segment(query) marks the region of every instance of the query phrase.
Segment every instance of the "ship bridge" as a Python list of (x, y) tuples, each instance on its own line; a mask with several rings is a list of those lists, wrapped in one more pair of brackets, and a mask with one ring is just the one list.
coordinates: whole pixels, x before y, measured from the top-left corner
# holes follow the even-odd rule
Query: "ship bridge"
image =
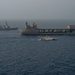
[(37, 28), (37, 24), (35, 23), (31, 24), (33, 25), (28, 25), (27, 21), (26, 23), (26, 29), (36, 29)]

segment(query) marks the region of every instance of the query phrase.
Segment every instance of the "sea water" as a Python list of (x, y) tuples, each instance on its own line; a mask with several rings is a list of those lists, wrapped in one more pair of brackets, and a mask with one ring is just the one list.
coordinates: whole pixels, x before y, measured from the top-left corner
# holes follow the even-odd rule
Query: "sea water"
[[(61, 35), (53, 35), (51, 36), (57, 38), (57, 40), (53, 41), (41, 41), (38, 39), (42, 36), (22, 36), (20, 33), (20, 28), (22, 28), (23, 27), (25, 22), (23, 21), (19, 21), (19, 24), (18, 21), (13, 22), (9, 22), (8, 20), (8, 23), (12, 26), (10, 27), (14, 27), (18, 26), (19, 28), (18, 30), (4, 31), (0, 31), (0, 75), (75, 75), (75, 36)], [(47, 21), (37, 21), (37, 22), (39, 25), (39, 27), (49, 27), (49, 26), (54, 27), (54, 26), (53, 26), (55, 21), (51, 24), (49, 20), (49, 22)], [(55, 27), (62, 27), (67, 26), (64, 24), (68, 24), (68, 22), (64, 23), (59, 21), (55, 24)], [(29, 23), (31, 23), (30, 20)], [(2, 22), (1, 22), (2, 24), (4, 23)], [(73, 23), (74, 25), (74, 22)], [(57, 25), (58, 24), (60, 25)]]

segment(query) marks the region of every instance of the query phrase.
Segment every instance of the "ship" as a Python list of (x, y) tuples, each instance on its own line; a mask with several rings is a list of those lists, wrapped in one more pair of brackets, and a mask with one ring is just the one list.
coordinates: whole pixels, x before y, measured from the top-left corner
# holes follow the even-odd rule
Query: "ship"
[(17, 30), (19, 28), (17, 27), (13, 27), (15, 28), (10, 27), (6, 21), (6, 25), (2, 26), (0, 24), (0, 30)]
[(34, 23), (31, 25), (27, 24), (29, 23), (27, 21), (26, 24), (24, 28), (20, 30), (20, 33), (23, 35), (75, 35), (75, 25), (69, 25), (65, 28), (55, 28), (57, 29), (53, 28), (44, 29), (42, 28), (38, 28), (36, 23)]

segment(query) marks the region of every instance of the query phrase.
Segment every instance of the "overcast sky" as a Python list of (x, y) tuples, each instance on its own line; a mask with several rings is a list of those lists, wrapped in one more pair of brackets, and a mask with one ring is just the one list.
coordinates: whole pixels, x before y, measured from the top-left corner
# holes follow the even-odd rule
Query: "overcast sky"
[(51, 19), (49, 20), (54, 19), (75, 19), (75, 0), (0, 0), (0, 20), (12, 20), (17, 19), (15, 20), (20, 19), (18, 20), (23, 19)]

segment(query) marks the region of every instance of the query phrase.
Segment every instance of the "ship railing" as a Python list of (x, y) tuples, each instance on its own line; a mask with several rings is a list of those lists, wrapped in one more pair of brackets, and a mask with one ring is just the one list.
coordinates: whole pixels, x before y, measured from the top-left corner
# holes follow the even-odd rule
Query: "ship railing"
[(38, 32), (41, 33), (66, 33), (70, 32), (70, 29), (38, 29)]

